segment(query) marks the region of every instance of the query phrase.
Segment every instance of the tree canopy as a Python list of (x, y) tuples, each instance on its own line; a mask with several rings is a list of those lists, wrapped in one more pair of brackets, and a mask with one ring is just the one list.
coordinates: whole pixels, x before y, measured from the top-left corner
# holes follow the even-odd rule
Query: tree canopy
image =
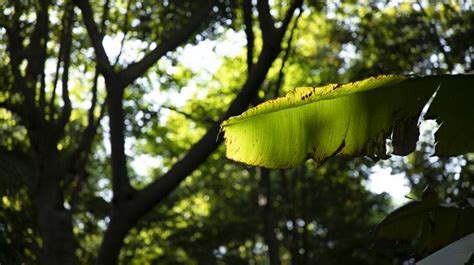
[[(3, 0), (0, 16), (0, 263), (5, 264), (314, 264), (399, 264), (424, 257), (408, 241), (397, 245), (383, 241), (371, 247), (376, 227), (393, 207), (389, 194), (375, 194), (368, 189), (375, 162), (365, 157), (348, 160), (334, 157), (321, 164), (303, 163), (307, 149), (293, 169), (277, 170), (250, 167), (225, 159), (224, 136), (219, 129), (223, 121), (267, 100), (274, 99), (298, 87), (319, 87), (332, 83), (342, 84), (383, 74), (407, 76), (409, 80), (432, 80), (428, 77), (411, 79), (416, 76), (461, 74), (462, 83), (473, 86), (466, 76), (472, 71), (474, 34), (474, 6), (468, 1), (420, 2), (354, 1), (288, 1), (212, 0), (208, 1), (86, 0)], [(432, 126), (422, 132), (413, 154), (378, 162), (378, 167), (388, 167), (395, 173), (403, 172), (411, 188), (411, 197), (420, 198), (426, 183), (436, 189), (440, 202), (454, 202), (473, 195), (474, 157), (470, 154), (448, 158), (433, 156), (435, 138), (443, 134), (443, 125), (434, 136)], [(428, 90), (421, 105), (439, 88), (437, 97), (456, 107), (451, 114), (459, 121), (470, 119), (467, 94), (457, 95), (456, 101), (443, 95), (454, 91), (436, 81)], [(470, 132), (462, 135), (447, 133), (466, 144), (446, 146), (469, 148)], [(402, 103), (410, 104), (408, 90)], [(294, 145), (298, 139), (289, 137), (288, 142)], [(338, 149), (342, 144), (325, 142)]]

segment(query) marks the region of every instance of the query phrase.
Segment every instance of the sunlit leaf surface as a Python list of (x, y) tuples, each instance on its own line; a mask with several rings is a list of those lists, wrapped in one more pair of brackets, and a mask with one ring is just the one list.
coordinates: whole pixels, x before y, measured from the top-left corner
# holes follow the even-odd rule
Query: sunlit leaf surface
[(361, 81), (341, 85), (333, 84), (318, 88), (306, 87), (297, 88), (283, 97), (268, 101), (223, 122), (222, 127), (225, 134), (226, 153), (228, 158), (251, 165), (272, 168), (288, 168), (296, 166), (311, 157), (319, 164), (331, 156), (350, 157), (367, 155), (376, 158), (387, 158), (386, 140), (391, 138), (395, 154), (406, 155), (414, 150), (419, 133), (417, 125), (425, 106), (435, 94), (425, 118), (434, 119), (443, 124), (436, 134), (437, 147), (436, 154), (445, 155), (456, 155), (474, 150), (474, 109), (471, 104), (474, 99), (474, 77), (469, 75), (433, 76), (410, 78), (389, 75), (369, 78)]

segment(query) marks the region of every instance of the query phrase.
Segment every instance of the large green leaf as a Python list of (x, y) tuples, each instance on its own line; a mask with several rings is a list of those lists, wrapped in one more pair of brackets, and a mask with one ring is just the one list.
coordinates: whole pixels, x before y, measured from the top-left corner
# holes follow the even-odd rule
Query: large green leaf
[(273, 168), (287, 168), (297, 166), (310, 157), (319, 163), (332, 156), (349, 157), (368, 155), (377, 158), (386, 158), (386, 140), (391, 138), (395, 154), (406, 155), (414, 150), (419, 133), (417, 126), (424, 107), (437, 91), (436, 95), (425, 118), (435, 118), (443, 124), (436, 134), (437, 147), (436, 154), (445, 155), (457, 155), (474, 150), (474, 83), (474, 76), (464, 75), (455, 75), (433, 76), (410, 78), (389, 75), (369, 78), (362, 81), (342, 85), (333, 84), (318, 88), (306, 87), (297, 88), (283, 97), (268, 101), (248, 110), (239, 116), (232, 117), (222, 123), (222, 128), (225, 134), (226, 154), (231, 159), (251, 165)]
[(414, 247), (419, 254), (423, 256), (451, 243), (465, 236), (474, 232), (474, 209), (470, 203), (466, 200), (459, 203), (455, 203), (448, 205), (441, 205), (437, 199), (430, 199), (422, 198), (422, 201), (412, 201), (398, 208), (385, 217), (385, 218), (377, 227), (375, 234), (376, 239), (401, 240), (414, 243)]

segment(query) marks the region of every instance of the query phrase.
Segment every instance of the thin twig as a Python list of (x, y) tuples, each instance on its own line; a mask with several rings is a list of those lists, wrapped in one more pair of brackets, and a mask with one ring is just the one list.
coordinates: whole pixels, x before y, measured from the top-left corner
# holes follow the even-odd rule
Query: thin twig
[(298, 21), (301, 16), (303, 12), (302, 8), (300, 6), (299, 11), (299, 12), (295, 20), (288, 39), (287, 46), (284, 52), (284, 55), (282, 59), (282, 63), (280, 68), (277, 80), (275, 87), (274, 94), (275, 97), (278, 97), (283, 82), (284, 76), (284, 69), (285, 67), (291, 51), (294, 34), (295, 31), (298, 25)]
[(127, 3), (126, 12), (123, 21), (122, 30), (123, 28), (122, 34), (123, 32), (123, 37), (120, 44), (120, 49), (115, 61), (113, 65), (115, 66), (117, 65), (122, 54), (125, 40), (128, 33), (129, 26), (128, 22), (131, 5), (132, 0), (129, 0)]
[[(104, 47), (102, 43), (103, 36), (100, 32), (98, 27), (93, 18), (93, 12), (89, 0), (74, 0), (74, 3), (81, 9), (82, 13), (83, 20), (87, 30), (88, 34), (93, 46), (95, 51), (97, 64), (100, 72), (107, 75), (112, 72), (112, 67)], [(108, 8), (106, 5), (104, 8), (104, 15), (108, 15)], [(105, 24), (105, 20), (101, 23)]]
[(181, 28), (172, 32), (162, 40), (161, 44), (157, 45), (154, 49), (145, 55), (140, 61), (130, 64), (127, 68), (122, 70), (119, 74), (123, 79), (123, 87), (131, 83), (146, 72), (159, 59), (168, 52), (175, 49), (180, 45), (191, 37), (200, 28), (202, 23), (207, 19), (212, 7), (216, 2), (216, 0), (210, 0), (206, 5), (195, 12)]

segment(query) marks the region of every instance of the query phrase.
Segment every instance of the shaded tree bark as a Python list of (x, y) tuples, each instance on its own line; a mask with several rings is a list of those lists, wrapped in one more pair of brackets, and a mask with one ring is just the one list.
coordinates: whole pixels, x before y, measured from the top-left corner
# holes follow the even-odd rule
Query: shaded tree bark
[(269, 259), (271, 265), (277, 265), (281, 264), (279, 250), (279, 243), (277, 238), (275, 234), (276, 223), (275, 222), (275, 217), (273, 211), (273, 203), (271, 191), (270, 180), (270, 170), (263, 168), (259, 168), (261, 196), (259, 199), (259, 204), (262, 209), (262, 215), (264, 231), (264, 235), (265, 241), (268, 247)]
[(77, 246), (72, 229), (72, 212), (64, 207), (64, 196), (58, 180), (65, 175), (64, 169), (57, 166), (61, 163), (59, 155), (52, 152), (48, 154), (43, 152), (35, 158), (38, 160), (40, 182), (37, 191), (34, 196), (38, 228), (43, 240), (43, 246), (39, 254), (39, 264), (78, 264), (75, 255), (75, 250)]

